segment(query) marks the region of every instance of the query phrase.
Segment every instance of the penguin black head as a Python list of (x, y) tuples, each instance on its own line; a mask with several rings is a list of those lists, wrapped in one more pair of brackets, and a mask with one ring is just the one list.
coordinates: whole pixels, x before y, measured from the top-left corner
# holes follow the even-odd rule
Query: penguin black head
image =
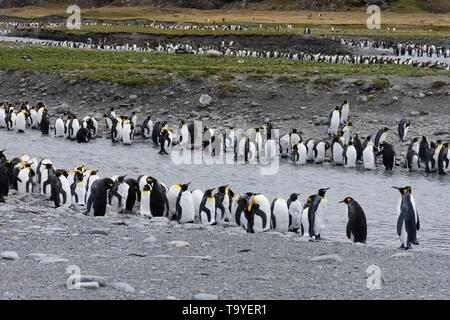
[(110, 189), (114, 187), (114, 183), (112, 179), (108, 178), (105, 178), (104, 180), (106, 189)]
[(205, 132), (209, 130), (210, 128), (207, 126), (205, 126), (203, 131)]
[(317, 193), (319, 196), (324, 197), (326, 192), (327, 192), (328, 189), (331, 189), (329, 188), (321, 188), (323, 189), (319, 189), (319, 191)]
[(299, 193), (292, 193), (290, 196), (290, 200), (292, 201), (296, 201), (298, 198)]
[(181, 124), (183, 125), (186, 124), (184, 120), (181, 120)]
[(255, 128), (255, 130), (254, 128), (255, 132), (259, 132), (260, 130), (260, 128)]
[(208, 197), (211, 197), (212, 195), (212, 191), (213, 193), (214, 189), (207, 189), (209, 190), (205, 190), (204, 195)]
[(191, 182), (189, 182), (189, 183), (181, 185), (181, 191), (187, 191), (188, 188)]
[(56, 171), (54, 175), (56, 176), (54, 177), (59, 177), (63, 174), (59, 171)]
[(350, 127), (352, 126), (352, 122), (350, 120), (348, 123), (347, 121), (347, 126)]
[(411, 122), (409, 120), (405, 122), (406, 127), (410, 126)]
[(271, 122), (269, 122), (265, 125), (267, 125), (267, 127), (272, 127), (272, 126)]
[(390, 129), (387, 127), (385, 127), (382, 129), (384, 133), (385, 132), (386, 132)]
[[(126, 175), (122, 176), (119, 176), (117, 179), (118, 182), (123, 183), (126, 176)], [(91, 174), (92, 176), (92, 173)]]
[(143, 188), (143, 191), (150, 191), (150, 185), (149, 184), (145, 184)]
[(225, 193), (228, 186), (229, 185), (224, 185), (226, 186), (220, 186), (217, 190), (217, 192), (221, 193)]
[(413, 142), (411, 143), (414, 143), (418, 141), (418, 138), (416, 137), (414, 139), (413, 137), (411, 141)]
[(292, 131), (293, 135), (294, 133), (297, 134), (298, 133), (297, 129), (293, 128)]
[(336, 105), (335, 104), (334, 109), (335, 111), (339, 111), (341, 109)]
[(45, 168), (48, 169), (54, 168), (53, 167), (53, 165), (51, 164), (45, 164)]
[(393, 186), (392, 188), (397, 189), (402, 195), (407, 193), (407, 192), (411, 190), (411, 187), (407, 186), (407, 187), (400, 188), (402, 187), (397, 187)]
[(4, 161), (6, 160), (6, 156), (4, 155), (4, 151), (6, 151), (6, 149), (2, 149), (4, 150), (0, 150), (0, 161)]
[(348, 204), (353, 200), (351, 197), (346, 197), (345, 199), (339, 202), (339, 203), (343, 203)]

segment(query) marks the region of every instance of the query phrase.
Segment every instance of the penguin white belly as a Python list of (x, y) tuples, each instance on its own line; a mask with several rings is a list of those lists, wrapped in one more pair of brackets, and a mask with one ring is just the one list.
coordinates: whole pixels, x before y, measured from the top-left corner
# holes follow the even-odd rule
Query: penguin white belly
[(290, 140), (290, 146), (292, 149), (292, 146), (300, 142), (300, 137), (299, 135), (294, 133), (294, 134), (291, 135)]
[(152, 216), (150, 208), (150, 191), (143, 190), (141, 193), (140, 211), (140, 215), (149, 217), (153, 217)]
[(169, 189), (167, 196), (169, 204), (169, 218), (173, 217), (171, 216), (175, 214), (176, 214), (176, 206), (177, 198), (181, 189), (180, 185), (172, 185)]
[(89, 178), (85, 180), (87, 181), (83, 181), (86, 186), (85, 199), (84, 198), (85, 203), (87, 203), (90, 195), (91, 193), (91, 188), (93, 184), (96, 180), (100, 179), (101, 178), (97, 175), (92, 175), (88, 177)]
[(344, 163), (343, 154), (343, 150), (341, 146), (337, 143), (334, 143), (333, 146), (333, 162), (337, 165), (341, 165)]
[(241, 138), (238, 145), (238, 157), (244, 157), (245, 153), (245, 145), (246, 141), (245, 138)]
[(298, 152), (298, 159), (296, 159), (296, 164), (297, 164), (301, 165), (306, 164), (307, 158), (307, 151), (306, 146), (302, 143), (301, 142), (298, 146), (297, 150)]
[(117, 193), (121, 196), (121, 202), (117, 196), (113, 195), (111, 203), (112, 207), (116, 209), (118, 212), (122, 212), (125, 210), (126, 206), (126, 202), (128, 194), (129, 185), (126, 183), (121, 183), (118, 187)]
[(364, 168), (367, 169), (376, 169), (376, 166), (374, 153), (372, 148), (370, 147), (366, 147), (363, 152), (363, 160)]
[(263, 143), (262, 137), (260, 132), (258, 132), (257, 134), (256, 132), (255, 139), (255, 143), (256, 149), (258, 153), (262, 153), (262, 149)]
[(347, 106), (343, 106), (342, 109), (341, 113), (341, 117), (340, 121), (342, 125), (343, 124), (347, 122), (349, 112), (349, 108)]
[(182, 223), (189, 223), (194, 222), (195, 214), (194, 209), (194, 205), (191, 193), (190, 191), (186, 191), (181, 194), (181, 196), (179, 202), (179, 204), (182, 210), (181, 213), (181, 217), (179, 218), (179, 222)]
[(325, 159), (325, 147), (321, 145), (319, 145), (316, 147), (317, 153), (315, 154), (314, 161), (316, 163), (322, 163)]
[[(256, 215), (255, 216), (255, 225), (258, 225), (257, 229), (261, 231), (258, 232), (262, 232), (270, 229), (270, 221), (271, 211), (270, 204), (268, 200), (265, 196), (261, 195), (257, 195), (255, 196), (256, 202), (258, 205), (259, 203), (259, 208), (265, 215), (266, 220), (266, 224), (264, 227), (262, 218)], [(255, 228), (254, 226), (254, 231), (257, 232)]]
[(347, 151), (346, 156), (347, 160), (346, 161), (345, 167), (348, 168), (352, 167), (356, 167), (357, 154), (355, 149), (354, 146), (349, 146), (346, 151)]
[(127, 145), (131, 145), (133, 142), (132, 134), (132, 130), (130, 126), (128, 125), (127, 125), (123, 128), (123, 132), (122, 139), (123, 144)]
[(329, 128), (328, 133), (333, 135), (337, 135), (337, 132), (339, 127), (340, 121), (339, 117), (339, 113), (338, 111), (334, 111), (332, 115)]
[(191, 192), (194, 204), (195, 216), (194, 222), (196, 223), (200, 222), (199, 211), (200, 205), (204, 195), (202, 191), (198, 189), (195, 190)]
[(288, 155), (289, 147), (289, 137), (287, 134), (280, 139), (280, 154), (282, 157), (286, 157)]
[(185, 125), (184, 124), (181, 130), (181, 140), (180, 145), (185, 145), (189, 143), (190, 141), (190, 137), (188, 129), (189, 128)]
[(284, 233), (288, 232), (289, 228), (289, 212), (286, 201), (282, 199), (278, 199), (274, 204), (273, 213), (272, 213), (274, 217), (273, 217), (275, 224), (273, 228), (273, 230), (283, 233)]
[[(18, 175), (18, 177), (20, 180), (21, 181), (17, 181), (18, 192), (22, 194), (29, 193), (31, 193), (32, 189), (32, 185), (30, 180), (29, 182), (29, 175), (30, 171), (28, 168), (25, 168), (21, 169)], [(28, 185), (28, 189), (27, 187)]]
[(208, 209), (210, 213), (209, 218), (208, 220), (208, 214), (204, 211), (203, 210), (199, 213), (200, 217), (200, 220), (201, 224), (206, 225), (211, 225), (216, 223), (215, 216), (214, 211), (215, 213), (215, 202), (216, 201), (207, 199), (205, 205), (206, 209)]
[[(409, 129), (409, 125), (408, 127), (405, 127), (404, 130), (403, 137), (403, 141), (406, 141), (406, 137)], [(418, 153), (418, 149), (416, 152)]]
[(256, 147), (254, 143), (253, 142), (249, 142), (249, 155), (248, 160), (252, 162), (253, 161), (255, 161), (256, 157)]
[(308, 142), (307, 147), (307, 161), (313, 161), (314, 159), (314, 154), (313, 150), (314, 146), (314, 142), (312, 141), (310, 142)]
[(80, 125), (77, 119), (74, 119), (72, 123), (72, 129), (71, 133), (70, 138), (75, 139), (76, 139), (76, 135), (79, 129), (80, 129)]
[[(74, 203), (78, 204), (79, 205), (85, 205), (85, 201), (86, 189), (85, 184), (81, 181), (79, 182), (78, 182), (75, 188), (75, 190), (76, 198), (74, 195), (73, 199)], [(87, 200), (89, 199), (88, 197)]]
[(64, 124), (63, 120), (59, 118), (59, 119), (56, 120), (55, 125), (55, 136), (58, 137), (63, 137), (64, 135)]
[(0, 128), (6, 128), (6, 114), (4, 110), (2, 110), (4, 109), (0, 110)]
[(301, 218), (301, 227), (303, 231), (302, 235), (305, 237), (310, 237), (309, 230), (309, 222), (308, 218), (309, 206), (302, 211)]
[(275, 140), (271, 139), (265, 142), (265, 157), (268, 159), (274, 159), (276, 156), (276, 145)]
[(399, 237), (400, 239), (401, 244), (405, 247), (407, 247), (407, 243), (408, 235), (406, 230), (405, 221), (403, 221), (401, 228), (401, 232)]
[(64, 202), (64, 198), (62, 194), (60, 194), (60, 201), (61, 205), (65, 207), (69, 207), (71, 204), (72, 203), (71, 198), (71, 192), (70, 185), (66, 177), (64, 176), (60, 176), (59, 178), (61, 182), (62, 188), (62, 190), (65, 192), (66, 198)]
[(325, 200), (322, 200), (317, 209), (315, 214), (314, 225), (314, 232), (316, 235), (320, 235), (321, 233), (325, 228), (325, 221), (324, 217), (323, 208), (321, 208), (325, 205), (321, 203)]
[(289, 231), (298, 230), (300, 229), (301, 218), (302, 210), (302, 206), (300, 202), (301, 201), (296, 200), (291, 203), (289, 207), (289, 214), (291, 218), (291, 223), (289, 226)]
[(16, 116), (15, 123), (15, 127), (18, 132), (24, 132), (26, 127), (26, 122), (24, 114), (21, 112)]

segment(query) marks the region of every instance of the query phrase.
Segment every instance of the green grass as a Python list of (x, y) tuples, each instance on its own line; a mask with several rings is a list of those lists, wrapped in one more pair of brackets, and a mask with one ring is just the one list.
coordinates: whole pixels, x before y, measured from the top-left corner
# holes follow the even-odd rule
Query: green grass
[[(45, 48), (34, 46), (29, 46), (25, 48), (13, 48), (14, 44), (0, 45), (0, 70), (19, 70), (41, 72), (63, 75), (71, 79), (78, 78), (133, 84), (149, 83), (158, 85), (172, 82), (175, 78), (201, 82), (203, 78), (218, 75), (222, 81), (230, 82), (234, 79), (236, 74), (246, 74), (247, 78), (266, 78), (281, 74), (283, 80), (307, 81), (285, 76), (306, 77), (319, 74), (319, 80), (315, 80), (315, 84), (331, 84), (335, 81), (341, 80), (341, 75), (383, 76), (387, 75), (410, 76), (425, 76), (438, 75), (449, 76), (450, 73), (439, 70), (429, 70), (409, 66), (389, 65), (355, 65), (320, 63), (316, 63), (278, 59), (227, 57), (215, 59), (194, 55), (179, 55), (163, 53), (111, 52), (84, 50), (74, 50), (58, 48)], [(33, 62), (25, 61), (22, 57), (28, 55), (34, 58)]]

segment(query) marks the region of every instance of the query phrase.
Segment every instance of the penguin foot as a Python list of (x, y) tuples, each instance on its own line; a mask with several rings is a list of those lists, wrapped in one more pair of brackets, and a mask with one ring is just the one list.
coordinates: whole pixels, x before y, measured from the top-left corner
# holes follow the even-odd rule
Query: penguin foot
[(415, 245), (419, 245), (419, 242), (416, 240), (412, 241), (411, 243)]

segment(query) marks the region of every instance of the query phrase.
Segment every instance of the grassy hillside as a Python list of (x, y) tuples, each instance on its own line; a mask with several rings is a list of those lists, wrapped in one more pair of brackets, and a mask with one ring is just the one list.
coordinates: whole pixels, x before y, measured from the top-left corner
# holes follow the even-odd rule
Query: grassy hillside
[(75, 4), (79, 5), (83, 8), (97, 8), (107, 6), (123, 7), (140, 6), (156, 6), (161, 8), (178, 7), (204, 9), (241, 9), (264, 10), (297, 10), (342, 11), (364, 11), (368, 3), (377, 3), (384, 10), (400, 13), (417, 13), (421, 12), (444, 13), (450, 12), (450, 0), (380, 0), (376, 1), (360, 0), (0, 0), (0, 8), (13, 8), (31, 6), (40, 6), (46, 8), (53, 8)]

